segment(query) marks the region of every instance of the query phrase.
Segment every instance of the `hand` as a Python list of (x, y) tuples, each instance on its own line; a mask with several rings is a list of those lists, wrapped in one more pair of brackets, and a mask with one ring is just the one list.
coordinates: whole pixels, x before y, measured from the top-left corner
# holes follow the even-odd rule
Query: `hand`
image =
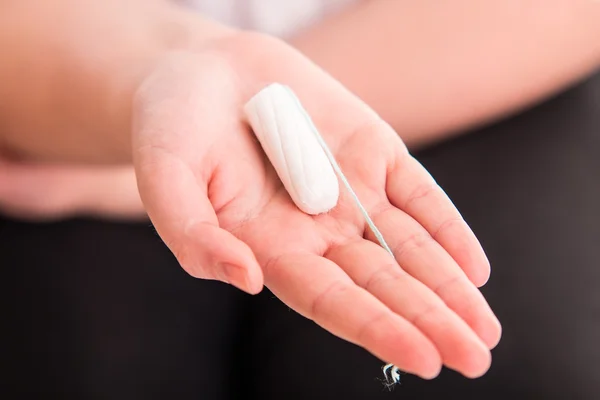
[[(286, 304), (336, 335), (361, 346), (404, 370), (430, 379), (438, 374), (442, 363), (470, 377), (481, 376), (490, 366), (490, 351), (500, 338), (500, 325), (476, 286), (484, 284), (489, 277), (489, 264), (475, 236), (434, 180), (409, 154), (399, 137), (369, 108), (304, 57), (278, 40), (245, 32), (220, 40), (195, 51), (183, 51), (165, 56), (137, 91), (134, 103), (133, 156), (141, 197), (156, 229), (187, 272), (196, 277), (226, 281), (250, 293), (260, 292), (263, 282)], [(375, 242), (358, 210), (342, 188), (339, 205), (326, 215), (308, 216), (294, 206), (242, 117), (242, 105), (254, 94), (271, 82), (285, 83), (295, 91), (332, 150), (348, 178), (394, 252), (398, 264)]]
[(147, 217), (140, 199), (135, 180), (135, 173), (132, 167), (93, 167), (83, 166), (39, 164), (11, 161), (0, 159), (0, 212), (21, 219), (36, 221), (50, 221), (82, 215), (119, 220), (143, 220)]

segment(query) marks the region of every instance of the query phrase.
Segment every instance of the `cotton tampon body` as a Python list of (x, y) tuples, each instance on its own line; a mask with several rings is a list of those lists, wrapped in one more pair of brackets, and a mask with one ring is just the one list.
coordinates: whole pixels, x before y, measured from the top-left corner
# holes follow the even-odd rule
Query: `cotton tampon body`
[(287, 191), (297, 207), (307, 214), (315, 215), (327, 212), (337, 204), (339, 196), (339, 184), (332, 166), (313, 131), (311, 125), (292, 92), (285, 86), (278, 84), (271, 84), (259, 92), (245, 105), (244, 112), (257, 138)]
[[(314, 215), (326, 212), (336, 206), (339, 196), (339, 186), (336, 174), (342, 181), (382, 247), (393, 256), (392, 252), (352, 188), (330, 150), (292, 90), (284, 85), (273, 83), (262, 90), (248, 101), (244, 108), (244, 112), (253, 131), (287, 191), (298, 208), (308, 214)], [(383, 367), (383, 373), (387, 382), (391, 385), (400, 382), (400, 373), (398, 367), (388, 364)]]

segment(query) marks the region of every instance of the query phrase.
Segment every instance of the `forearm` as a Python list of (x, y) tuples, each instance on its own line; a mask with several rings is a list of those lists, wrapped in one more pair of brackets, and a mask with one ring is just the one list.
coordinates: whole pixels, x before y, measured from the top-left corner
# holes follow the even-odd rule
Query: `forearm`
[(448, 2), (432, 0), (412, 1), (373, 0), (364, 2), (292, 38), (291, 42), (309, 57), (361, 97), (395, 127), (408, 144), (414, 147), (443, 138), (465, 128), (508, 113), (542, 98), (587, 75), (600, 65), (600, 2), (592, 0), (513, 0), (498, 2), (463, 0)]
[[(3, 56), (0, 65), (0, 143), (3, 149), (19, 156), (50, 159), (54, 158), (91, 161), (128, 161), (131, 97), (140, 81), (156, 59), (171, 49), (186, 46), (189, 40), (200, 40), (219, 31), (208, 22), (203, 25), (183, 12), (159, 0), (28, 0), (0, 5), (0, 52)], [(190, 28), (194, 25), (194, 39), (191, 39)]]

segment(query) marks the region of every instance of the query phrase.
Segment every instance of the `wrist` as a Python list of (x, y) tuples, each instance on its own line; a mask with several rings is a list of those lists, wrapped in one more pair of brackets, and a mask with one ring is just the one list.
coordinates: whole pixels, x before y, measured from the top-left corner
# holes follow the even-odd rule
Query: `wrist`
[(227, 26), (206, 19), (195, 13), (186, 10), (181, 7), (168, 3), (158, 12), (156, 17), (149, 24), (148, 43), (144, 46), (130, 45), (132, 49), (143, 49), (131, 63), (125, 60), (121, 63), (122, 67), (114, 69), (115, 73), (109, 76), (107, 83), (108, 93), (107, 101), (109, 120), (114, 121), (115, 127), (107, 131), (112, 137), (113, 147), (110, 154), (115, 154), (119, 160), (131, 162), (131, 121), (133, 97), (138, 89), (145, 80), (170, 53), (180, 50), (198, 50), (212, 42), (234, 34), (236, 30)]

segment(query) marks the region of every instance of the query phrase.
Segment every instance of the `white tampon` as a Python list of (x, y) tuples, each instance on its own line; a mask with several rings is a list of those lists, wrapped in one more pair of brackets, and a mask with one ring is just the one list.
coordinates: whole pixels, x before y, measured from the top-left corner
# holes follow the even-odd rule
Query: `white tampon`
[(317, 137), (318, 133), (314, 131), (314, 126), (292, 91), (285, 86), (276, 83), (268, 86), (251, 98), (244, 108), (245, 115), (262, 147), (287, 191), (298, 208), (308, 214), (314, 215), (327, 212), (337, 204), (339, 196), (339, 184), (334, 170)]
[[(274, 83), (261, 90), (244, 107), (245, 115), (262, 147), (290, 196), (299, 209), (309, 214), (320, 214), (328, 211), (336, 205), (339, 197), (337, 174), (359, 209), (365, 220), (382, 247), (394, 257), (393, 253), (357, 196), (330, 150), (292, 90), (284, 85)], [(384, 377), (390, 386), (400, 382), (399, 368), (392, 364), (388, 364), (383, 367)]]

